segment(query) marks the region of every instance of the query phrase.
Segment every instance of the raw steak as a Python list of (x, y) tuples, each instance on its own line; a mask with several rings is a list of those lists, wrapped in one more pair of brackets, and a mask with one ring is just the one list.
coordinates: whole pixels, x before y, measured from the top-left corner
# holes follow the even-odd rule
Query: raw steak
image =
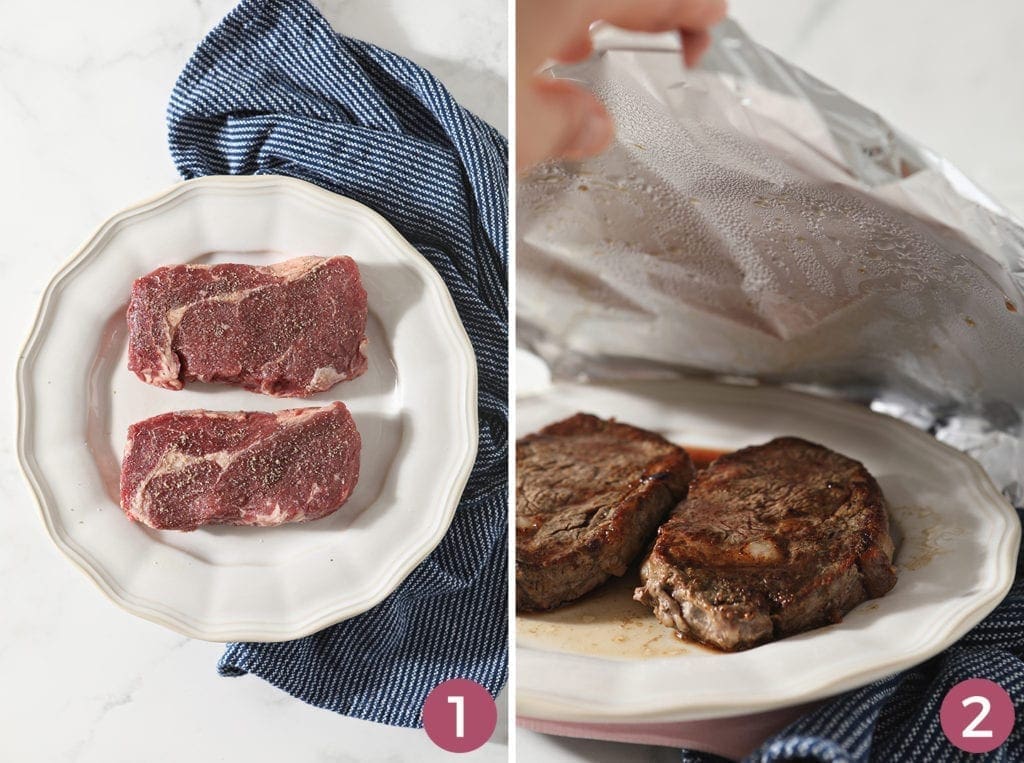
[(276, 413), (191, 411), (164, 414), (133, 424), (129, 429), (121, 475), (121, 506), (129, 517), (156, 529), (193, 530), (205, 524), (268, 525), (314, 520), (332, 513), (346, 501), (358, 481), (361, 440), (351, 415), (343, 403), (336, 402), (328, 406), (287, 410)]
[(129, 369), (148, 384), (178, 390), (188, 381), (225, 382), (268, 395), (304, 397), (327, 389), (339, 382), (357, 377), (366, 370), (366, 338), (367, 300), (356, 263), (349, 257), (301, 257), (264, 267), (235, 264), (213, 265), (185, 265), (162, 267), (135, 281), (127, 314), (129, 333)]
[(685, 494), (694, 469), (687, 453), (653, 432), (581, 413), (524, 438), (517, 443), (517, 549), (516, 560), (517, 608), (524, 611), (549, 609), (578, 598), (614, 575), (621, 575), (649, 541), (669, 509)]
[(897, 581), (892, 561), (894, 549), (885, 502), (878, 484), (860, 463), (816, 444), (787, 436), (719, 458), (693, 480), (688, 495), (659, 530), (653, 549), (641, 567), (642, 584), (634, 597), (652, 607), (659, 620), (682, 635), (727, 650), (738, 650), (837, 621), (863, 600), (884, 595)]

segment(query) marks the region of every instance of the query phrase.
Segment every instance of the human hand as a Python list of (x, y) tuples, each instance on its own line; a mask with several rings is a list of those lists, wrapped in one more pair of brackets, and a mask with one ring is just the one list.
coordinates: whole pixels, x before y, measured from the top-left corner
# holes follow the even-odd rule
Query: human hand
[(548, 60), (567, 62), (583, 60), (593, 51), (588, 28), (593, 22), (601, 20), (626, 29), (650, 32), (679, 31), (683, 39), (685, 63), (689, 66), (695, 65), (710, 43), (709, 28), (725, 17), (726, 0), (517, 0), (517, 168), (520, 172), (543, 160), (557, 157), (578, 159), (593, 155), (606, 148), (613, 135), (612, 120), (600, 102), (588, 91), (567, 81), (537, 76), (538, 69)]

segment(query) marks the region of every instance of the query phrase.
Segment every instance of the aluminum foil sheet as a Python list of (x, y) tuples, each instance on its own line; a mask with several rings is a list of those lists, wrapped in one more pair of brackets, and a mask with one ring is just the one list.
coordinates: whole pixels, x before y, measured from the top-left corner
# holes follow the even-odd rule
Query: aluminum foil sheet
[(604, 101), (617, 122), (616, 144), (604, 155), (585, 162), (547, 164), (520, 181), (518, 195), (518, 314), (520, 342), (544, 358), (557, 378), (595, 379), (690, 374), (787, 385), (855, 400), (904, 419), (977, 457), (1017, 506), (1024, 504), (1024, 228), (946, 160), (893, 129), (883, 119), (751, 41), (735, 23), (725, 22), (700, 70), (683, 70), (677, 45), (669, 38), (637, 38), (612, 32), (598, 38), (598, 53), (588, 61), (552, 72), (587, 85)]

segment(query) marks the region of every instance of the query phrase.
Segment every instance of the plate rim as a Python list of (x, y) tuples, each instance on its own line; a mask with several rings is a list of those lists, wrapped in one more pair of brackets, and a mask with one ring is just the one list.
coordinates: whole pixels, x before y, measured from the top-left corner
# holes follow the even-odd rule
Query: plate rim
[[(239, 641), (277, 642), (301, 638), (365, 612), (387, 598), (439, 544), (449, 529), (478, 453), (478, 372), (475, 352), (446, 284), (428, 260), (399, 233), (386, 218), (362, 203), (290, 176), (268, 175), (211, 175), (182, 181), (119, 210), (101, 222), (51, 276), (38, 301), (29, 332), (21, 346), (15, 368), (16, 406), (16, 453), (18, 465), (51, 541), (107, 598), (127, 612), (192, 638), (219, 643)], [(210, 190), (239, 193), (275, 191), (314, 199), (333, 206), (347, 206), (375, 226), (409, 256), (409, 264), (436, 290), (445, 318), (450, 325), (449, 339), (464, 365), (465, 383), (460, 391), (465, 407), (463, 422), (466, 435), (461, 462), (449, 483), (433, 534), (424, 538), (399, 564), (387, 570), (370, 592), (347, 604), (323, 607), (318, 611), (272, 623), (260, 622), (227, 623), (206, 621), (175, 610), (158, 602), (131, 594), (69, 538), (46, 500), (47, 483), (28, 448), (31, 433), (27, 427), (27, 409), (34, 399), (29, 378), (33, 357), (45, 336), (45, 324), (53, 296), (66, 278), (122, 225), (138, 215), (149, 213), (186, 195)]]
[[(993, 610), (1005, 597), (1013, 583), (1021, 537), (1021, 525), (1016, 510), (999, 491), (979, 463), (968, 455), (898, 419), (846, 401), (770, 385), (728, 383), (703, 379), (665, 379), (602, 380), (591, 383), (556, 382), (517, 399), (517, 405), (541, 397), (575, 389), (599, 389), (636, 394), (643, 387), (679, 384), (715, 389), (727, 388), (739, 395), (756, 389), (757, 393), (789, 402), (831, 409), (906, 433), (963, 463), (977, 478), (975, 486), (999, 505), (1004, 524), (998, 545), (992, 552), (996, 577), (986, 594), (977, 596), (968, 611), (961, 610), (956, 621), (947, 620), (943, 629), (926, 634), (902, 654), (888, 660), (850, 671), (815, 685), (783, 692), (776, 687), (774, 697), (738, 700), (733, 697), (701, 698), (699, 708), (692, 700), (665, 704), (632, 703), (628, 708), (586, 707), (531, 691), (520, 674), (517, 684), (517, 715), (545, 721), (594, 724), (625, 723), (635, 724), (697, 721), (743, 716), (822, 699), (862, 686), (926, 661), (956, 642)], [(517, 652), (543, 654), (551, 652), (517, 645)], [(522, 657), (517, 653), (517, 665), (522, 664)], [(585, 655), (573, 655), (569, 656), (603, 659)]]

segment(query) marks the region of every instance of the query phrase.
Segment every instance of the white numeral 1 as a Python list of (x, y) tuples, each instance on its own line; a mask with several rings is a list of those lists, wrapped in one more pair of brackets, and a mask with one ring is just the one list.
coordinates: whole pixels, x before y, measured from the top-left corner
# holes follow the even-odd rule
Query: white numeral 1
[(963, 738), (989, 738), (993, 737), (993, 730), (977, 730), (977, 726), (986, 718), (990, 711), (991, 707), (989, 700), (983, 696), (976, 695), (968, 697), (962, 701), (962, 706), (966, 708), (971, 705), (981, 705), (981, 710), (971, 723), (966, 726), (962, 734)]
[[(457, 738), (464, 738), (464, 697), (460, 695), (454, 695), (447, 698), (447, 703), (456, 705), (456, 731), (455, 733)], [(987, 732), (987, 736), (991, 736), (991, 732)], [(979, 719), (984, 717), (984, 713)], [(986, 707), (985, 714), (988, 712)]]

